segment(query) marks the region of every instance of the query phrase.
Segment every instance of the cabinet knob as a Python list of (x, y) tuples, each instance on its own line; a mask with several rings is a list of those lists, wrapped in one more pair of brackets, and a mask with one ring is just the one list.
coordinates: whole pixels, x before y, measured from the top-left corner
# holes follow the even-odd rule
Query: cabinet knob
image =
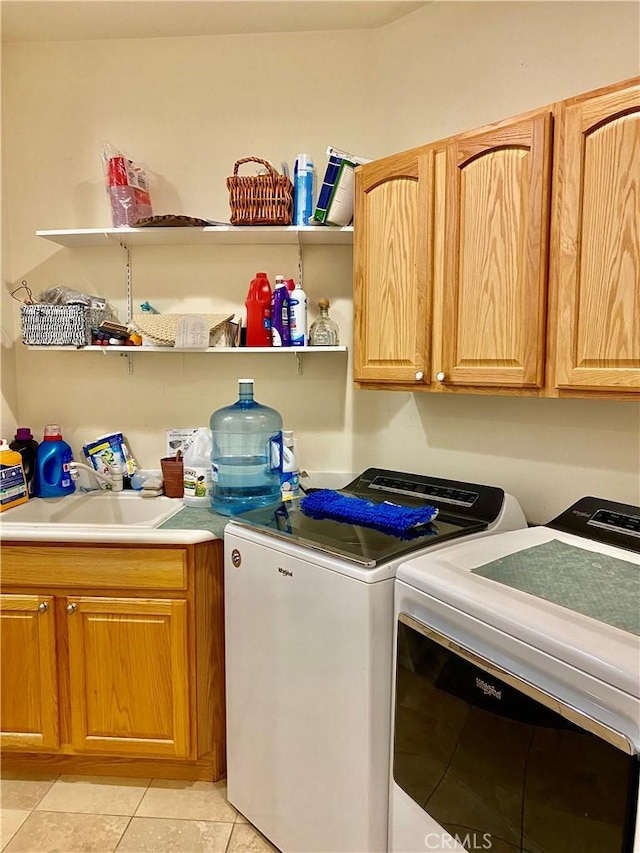
[(441, 371), (437, 373), (436, 378), (438, 382), (444, 382), (446, 378), (445, 372)]
[(424, 372), (422, 371), (417, 371), (415, 375), (416, 382), (417, 381), (422, 381), (424, 378)]
[(73, 614), (77, 609), (77, 605), (74, 603), (69, 603), (67, 606), (66, 610), (69, 615)]
[(45, 602), (41, 602), (38, 606), (38, 612), (43, 613), (47, 612), (48, 608), (48, 604)]

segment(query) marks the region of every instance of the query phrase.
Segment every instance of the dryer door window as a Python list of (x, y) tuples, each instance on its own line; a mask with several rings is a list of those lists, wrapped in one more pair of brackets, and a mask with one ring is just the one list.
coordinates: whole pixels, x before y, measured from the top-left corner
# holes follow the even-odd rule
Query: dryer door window
[(579, 727), (540, 702), (452, 651), (449, 642), (428, 628), (428, 636), (406, 623), (415, 621), (402, 615), (398, 624), (393, 771), (395, 782), (466, 849), (545, 853), (621, 853), (631, 849), (638, 780), (638, 759)]

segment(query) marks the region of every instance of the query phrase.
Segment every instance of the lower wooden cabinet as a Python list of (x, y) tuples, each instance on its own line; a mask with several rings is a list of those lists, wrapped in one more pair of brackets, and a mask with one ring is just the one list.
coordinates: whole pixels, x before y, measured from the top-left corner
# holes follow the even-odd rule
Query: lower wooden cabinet
[(183, 757), (194, 757), (192, 753), (189, 713), (189, 667), (187, 621), (187, 600), (175, 600), (78, 597), (67, 599), (72, 743), (77, 752), (90, 751)]
[[(40, 761), (61, 771), (122, 772), (123, 761), (137, 759), (126, 771), (130, 775), (149, 775), (217, 779), (225, 775), (224, 652), (222, 542), (216, 541), (170, 549), (110, 548), (8, 544), (2, 548), (3, 580), (0, 617), (1, 680), (0, 737), (4, 765), (14, 766), (23, 757), (33, 768)], [(74, 578), (78, 588), (57, 588), (56, 577), (61, 585)], [(141, 571), (131, 570), (130, 558)], [(100, 588), (100, 574), (108, 578)]]
[(2, 594), (0, 598), (0, 717), (2, 729), (1, 743), (3, 748), (26, 750), (38, 749), (57, 750), (59, 745), (57, 657), (56, 646), (54, 599), (49, 596)]

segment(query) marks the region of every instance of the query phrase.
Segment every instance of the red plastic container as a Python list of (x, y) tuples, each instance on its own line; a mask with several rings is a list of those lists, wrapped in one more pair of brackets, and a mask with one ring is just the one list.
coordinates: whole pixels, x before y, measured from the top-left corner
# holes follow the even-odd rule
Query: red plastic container
[(259, 271), (251, 282), (245, 305), (246, 309), (246, 347), (271, 347), (271, 299), (272, 295), (271, 286), (266, 273)]

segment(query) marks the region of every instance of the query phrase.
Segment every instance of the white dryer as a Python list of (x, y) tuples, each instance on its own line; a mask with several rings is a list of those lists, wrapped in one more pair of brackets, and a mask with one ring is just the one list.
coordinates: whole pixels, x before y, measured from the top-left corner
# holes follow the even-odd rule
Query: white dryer
[(622, 853), (639, 850), (638, 801), (640, 734), (640, 508), (587, 496), (545, 526), (509, 532), (410, 558), (398, 567), (395, 594), (395, 648), (389, 850), (393, 853), (481, 850), (545, 853)]
[(440, 509), (436, 519), (407, 535), (391, 535), (371, 527), (306, 516), (296, 500), (235, 517), (225, 528), (225, 605), (227, 737), (227, 794), (229, 801), (284, 853), (380, 853), (387, 848), (388, 785), (393, 646), (393, 592), (396, 567), (406, 555), (435, 550), (456, 539), (481, 537), (527, 525), (517, 500), (495, 487), (372, 468), (341, 490), (345, 495), (376, 502), (391, 501), (415, 508), (430, 504)]

